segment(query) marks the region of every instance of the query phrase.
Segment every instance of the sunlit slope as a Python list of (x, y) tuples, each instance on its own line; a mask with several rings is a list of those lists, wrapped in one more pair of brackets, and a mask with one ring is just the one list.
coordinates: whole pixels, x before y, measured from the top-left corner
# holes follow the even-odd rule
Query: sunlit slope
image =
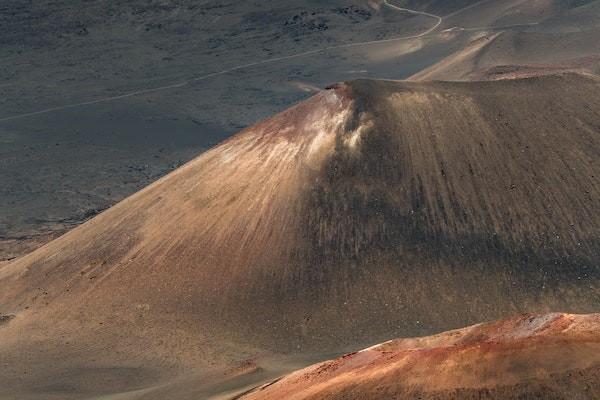
[(486, 399), (506, 400), (513, 399), (551, 399), (566, 398), (594, 400), (600, 395), (600, 315), (547, 314), (543, 315), (524, 315), (497, 322), (481, 324), (428, 337), (394, 340), (298, 371), (269, 384), (259, 387), (239, 398), (248, 400), (286, 399), (290, 400), (311, 399), (422, 399), (451, 400)]
[(0, 268), (0, 314), (15, 316), (0, 322), (0, 358), (10, 366), (0, 369), (0, 381), (13, 399), (55, 394), (63, 399), (144, 389), (194, 377), (192, 385), (209, 386), (235, 373), (226, 372), (250, 359), (262, 369), (270, 358), (309, 354), (323, 357), (394, 337), (427, 334), (523, 311), (595, 312), (600, 304), (599, 238), (600, 226), (600, 97), (600, 82), (594, 77), (566, 75), (522, 80), (473, 83), (415, 83), (362, 80), (339, 85), (242, 132), (154, 184), (37, 251)]

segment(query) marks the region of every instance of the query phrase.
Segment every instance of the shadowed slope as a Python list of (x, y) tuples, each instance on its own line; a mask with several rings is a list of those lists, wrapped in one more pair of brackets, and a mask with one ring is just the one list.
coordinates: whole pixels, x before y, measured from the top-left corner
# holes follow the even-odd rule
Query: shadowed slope
[(180, 381), (185, 388), (167, 392), (179, 398), (196, 398), (223, 389), (222, 382), (244, 375), (247, 383), (280, 372), (269, 360), (307, 355), (320, 358), (392, 337), (431, 333), (524, 311), (594, 312), (600, 303), (599, 269), (600, 195), (599, 80), (588, 77), (566, 75), (524, 80), (474, 83), (412, 83), (363, 80), (338, 86), (243, 132), (85, 224), (27, 256), (0, 267), (0, 314), (15, 316), (0, 326), (0, 357), (10, 368), (0, 369), (0, 381), (11, 398), (72, 398), (137, 390), (131, 397), (151, 398), (153, 391)]
[(600, 315), (581, 315), (549, 314), (536, 316), (526, 315), (502, 321), (477, 325), (428, 337), (395, 340), (300, 370), (273, 383), (257, 388), (239, 399), (255, 400), (284, 399), (290, 400), (327, 399), (434, 399), (438, 400), (495, 399), (597, 399), (600, 395)]

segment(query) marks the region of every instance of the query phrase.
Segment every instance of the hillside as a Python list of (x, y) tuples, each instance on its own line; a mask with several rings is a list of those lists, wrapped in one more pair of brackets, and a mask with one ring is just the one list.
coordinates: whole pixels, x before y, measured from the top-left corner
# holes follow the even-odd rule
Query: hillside
[(266, 400), (270, 399), (305, 400), (401, 399), (444, 400), (491, 399), (499, 400), (518, 399), (598, 399), (600, 393), (600, 315), (579, 315), (550, 314), (546, 315), (524, 315), (501, 321), (477, 325), (428, 337), (394, 340), (309, 367), (254, 389), (238, 398), (244, 400)]
[(120, 398), (199, 398), (252, 385), (305, 365), (394, 337), (425, 335), (522, 312), (596, 312), (600, 301), (600, 135), (599, 78), (566, 74), (533, 79), (466, 83), (425, 83), (359, 80), (337, 85), (282, 113), (246, 129), (143, 190), (32, 253), (0, 267), (0, 343), (1, 377), (5, 399), (83, 398), (127, 392)]
[[(600, 0), (388, 0), (313, 0), (297, 1), (173, 0), (85, 1), (85, 7), (73, 7), (73, 0), (4, 0), (0, 6), (0, 42), (4, 67), (0, 71), (0, 156), (5, 173), (0, 175), (0, 263), (28, 253), (146, 186), (245, 127), (314, 94), (315, 90), (332, 82), (361, 78), (471, 80), (523, 77), (550, 72), (596, 72), (599, 65), (580, 65), (580, 60), (598, 56)], [(500, 71), (496, 68), (519, 69), (518, 73)], [(423, 10), (434, 15), (420, 15), (414, 11)], [(494, 37), (502, 34), (492, 42), (478, 39)]]
[[(268, 64), (237, 70), (223, 76), (211, 76), (226, 69), (340, 44), (413, 34), (430, 27), (430, 19), (390, 12), (384, 15), (362, 0), (295, 1), (291, 0), (248, 1), (222, 0), (131, 0), (125, 1), (87, 0), (77, 7), (72, 0), (0, 1), (0, 48), (3, 64), (0, 70), (0, 156), (3, 172), (0, 176), (0, 261), (23, 255), (155, 181), (245, 127), (274, 114), (309, 96), (302, 87), (321, 87), (331, 82), (357, 76), (343, 71), (365, 69), (353, 65), (360, 56), (343, 63), (336, 57), (306, 58)], [(134, 93), (138, 94), (107, 101), (95, 101)], [(68, 107), (83, 102), (86, 106)]]
[(467, 81), (498, 78), (498, 70), (518, 70), (519, 73), (501, 73), (502, 78), (514, 78), (569, 71), (573, 72), (596, 73), (600, 67), (598, 60), (600, 53), (598, 16), (600, 11), (600, 0), (587, 0), (561, 1), (555, 0), (537, 1), (509, 0), (507, 1), (486, 1), (478, 3), (457, 13), (449, 14), (444, 18), (439, 41), (453, 42), (463, 40), (462, 45), (413, 74), (409, 79), (417, 81), (438, 80)]

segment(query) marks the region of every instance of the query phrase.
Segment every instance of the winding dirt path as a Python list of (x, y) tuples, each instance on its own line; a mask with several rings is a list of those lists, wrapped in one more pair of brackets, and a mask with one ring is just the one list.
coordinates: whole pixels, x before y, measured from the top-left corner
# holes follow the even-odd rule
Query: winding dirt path
[(425, 12), (399, 7), (393, 4), (388, 0), (383, 0), (384, 5), (396, 11), (425, 16), (433, 18), (437, 20), (434, 26), (422, 33), (413, 35), (379, 40), (341, 44), (294, 54), (286, 56), (276, 57), (240, 65), (168, 85), (135, 91), (113, 96), (106, 97), (88, 101), (53, 107), (33, 112), (21, 114), (0, 118), (0, 122), (15, 120), (24, 118), (83, 106), (109, 102), (136, 96), (151, 93), (184, 87), (195, 82), (206, 80), (214, 77), (257, 66), (314, 55), (337, 49), (356, 47), (389, 42), (419, 38), (428, 35), (437, 29), (443, 21), (443, 17)]

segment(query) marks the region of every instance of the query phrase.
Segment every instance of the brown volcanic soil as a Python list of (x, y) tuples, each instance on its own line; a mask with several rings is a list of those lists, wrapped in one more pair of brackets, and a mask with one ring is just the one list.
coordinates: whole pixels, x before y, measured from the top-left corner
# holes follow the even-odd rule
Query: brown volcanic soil
[(287, 111), (247, 129), (140, 192), (29, 255), (0, 266), (0, 315), (13, 316), (0, 326), (0, 378), (4, 399), (75, 399), (122, 393), (122, 398), (200, 398), (253, 385), (287, 371), (390, 337), (423, 335), (523, 312), (596, 312), (600, 303), (600, 165), (600, 79), (569, 74), (522, 80), (468, 83), (419, 83), (359, 80), (325, 91)]
[[(411, 35), (428, 30), (432, 18), (399, 12), (361, 0), (268, 0), (256, 2), (233, 0), (131, 0), (123, 1), (85, 0), (85, 7), (75, 7), (73, 0), (3, 0), (0, 4), (0, 44), (2, 63), (0, 72), (0, 258), (4, 260), (27, 254), (55, 235), (82, 223), (99, 210), (104, 210), (160, 178), (240, 130), (309, 96), (302, 87), (318, 86), (358, 76), (348, 71), (371, 69), (372, 64), (361, 54), (350, 58), (340, 51), (260, 65), (163, 91), (149, 92), (113, 101), (65, 109), (14, 120), (2, 120), (7, 117), (172, 85), (238, 66), (340, 44)], [(402, 77), (397, 68), (393, 68), (394, 77)]]
[[(407, 78), (455, 54), (464, 55), (469, 43), (485, 32), (507, 31), (488, 51), (477, 52), (452, 70), (432, 75), (432, 79), (482, 79), (473, 74), (501, 65), (553, 64), (600, 52), (597, 27), (600, 14), (600, 0), (514, 0), (492, 1), (464, 0), (393, 0), (394, 4), (427, 11), (445, 17), (439, 28), (425, 37), (327, 51), (323, 53), (237, 70), (222, 76), (165, 91), (150, 92), (105, 103), (92, 104), (14, 120), (0, 121), (0, 162), (5, 173), (0, 176), (0, 260), (6, 260), (29, 253), (51, 239), (158, 179), (235, 132), (308, 96), (303, 92), (335, 81), (360, 77)], [(0, 6), (0, 36), (6, 68), (0, 69), (0, 118), (176, 84), (231, 67), (344, 43), (409, 36), (428, 30), (437, 20), (384, 7), (381, 0), (329, 0), (240, 2), (235, 0), (203, 1), (188, 0), (153, 2), (142, 0), (112, 2), (108, 8), (105, 0), (88, 0), (85, 7), (72, 7), (69, 1), (45, 0), (30, 1), (6, 0)]]
[(584, 315), (548, 314), (544, 315), (525, 315), (498, 322), (481, 324), (428, 337), (395, 340), (306, 368), (255, 389), (239, 398), (245, 400), (285, 399), (289, 400), (380, 399), (451, 399), (455, 400), (474, 399), (600, 399), (600, 314)]

